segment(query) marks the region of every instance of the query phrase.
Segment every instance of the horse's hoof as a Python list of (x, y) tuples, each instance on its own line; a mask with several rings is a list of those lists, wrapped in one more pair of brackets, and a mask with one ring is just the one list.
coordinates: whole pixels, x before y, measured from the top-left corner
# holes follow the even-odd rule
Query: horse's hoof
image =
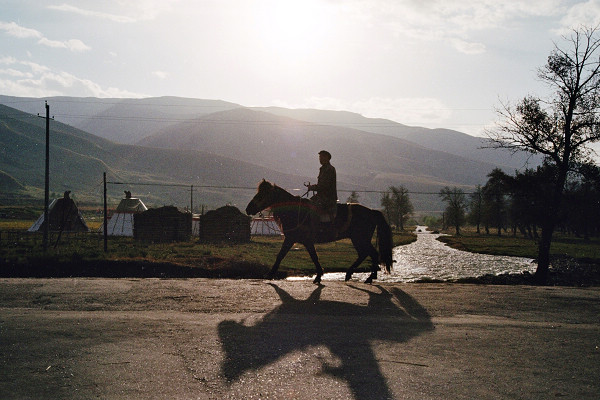
[(372, 274), (373, 275), (371, 275), (365, 280), (365, 284), (372, 284), (373, 280), (377, 278), (377, 276)]
[(321, 276), (319, 275), (317, 275), (313, 281), (313, 284), (320, 284), (321, 282)]
[(270, 273), (267, 273), (264, 278), (266, 280), (274, 280), (274, 274)]
[(349, 274), (347, 273), (345, 277), (345, 280), (346, 282), (350, 280), (352, 275), (353, 274)]

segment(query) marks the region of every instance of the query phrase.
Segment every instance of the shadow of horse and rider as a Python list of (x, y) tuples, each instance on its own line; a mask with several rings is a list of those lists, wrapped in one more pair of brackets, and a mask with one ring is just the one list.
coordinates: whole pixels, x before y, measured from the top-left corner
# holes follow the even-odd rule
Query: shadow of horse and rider
[[(279, 224), (284, 235), (284, 241), (273, 265), (269, 273), (268, 278), (274, 277), (283, 259), (296, 242), (305, 246), (316, 268), (314, 283), (320, 283), (323, 271), (315, 249), (315, 243), (325, 243), (347, 238), (350, 239), (358, 255), (355, 261), (348, 269), (346, 275), (346, 281), (350, 280), (354, 271), (367, 257), (371, 257), (371, 272), (365, 283), (371, 283), (376, 277), (381, 263), (389, 273), (393, 264), (392, 253), (393, 244), (391, 228), (380, 211), (368, 208), (359, 204), (337, 204), (334, 221), (324, 224), (320, 222), (320, 210), (308, 199), (293, 195), (281, 188), (263, 179), (259, 185), (257, 192), (246, 208), (246, 213), (251, 216), (269, 208), (275, 219)], [(371, 242), (375, 229), (377, 229), (378, 252)]]
[(231, 320), (222, 321), (217, 328), (224, 353), (221, 375), (231, 384), (248, 371), (256, 371), (272, 364), (296, 351), (304, 351), (315, 346), (325, 346), (339, 361), (336, 366), (322, 362), (322, 373), (346, 382), (355, 399), (387, 399), (393, 396), (379, 365), (376, 355), (371, 347), (371, 342), (381, 340), (397, 343), (403, 343), (423, 333), (434, 329), (429, 313), (412, 297), (398, 288), (387, 289), (380, 286), (361, 288), (352, 285), (348, 287), (369, 294), (368, 305), (359, 305), (336, 301), (320, 300), (324, 285), (318, 285), (307, 299), (301, 300), (295, 298), (277, 285), (270, 284), (281, 299), (281, 304), (263, 317), (260, 321), (250, 326)]

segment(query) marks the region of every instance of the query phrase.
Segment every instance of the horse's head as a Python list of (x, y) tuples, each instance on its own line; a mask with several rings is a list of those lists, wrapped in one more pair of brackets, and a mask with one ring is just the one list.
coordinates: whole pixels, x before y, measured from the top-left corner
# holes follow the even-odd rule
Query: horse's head
[(252, 215), (256, 214), (261, 211), (270, 206), (275, 202), (275, 186), (269, 182), (264, 179), (259, 184), (257, 193), (249, 203), (246, 208), (246, 212), (248, 215)]

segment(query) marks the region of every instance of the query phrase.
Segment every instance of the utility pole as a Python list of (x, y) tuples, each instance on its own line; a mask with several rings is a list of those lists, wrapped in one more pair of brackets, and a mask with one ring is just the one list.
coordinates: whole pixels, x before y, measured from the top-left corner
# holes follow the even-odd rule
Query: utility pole
[(107, 212), (107, 189), (106, 172), (104, 172), (103, 175), (103, 214), (104, 218), (103, 223), (103, 230), (104, 248), (104, 252), (107, 252), (108, 250), (107, 231), (108, 233), (107, 225), (108, 221)]
[(45, 105), (46, 114), (45, 118), (46, 122), (46, 136), (45, 159), (45, 191), (44, 214), (44, 220), (43, 243), (43, 249), (46, 253), (48, 246), (49, 226), (50, 224), (48, 212), (49, 202), (49, 150), (50, 146), (49, 143), (50, 121), (50, 108), (46, 100)]

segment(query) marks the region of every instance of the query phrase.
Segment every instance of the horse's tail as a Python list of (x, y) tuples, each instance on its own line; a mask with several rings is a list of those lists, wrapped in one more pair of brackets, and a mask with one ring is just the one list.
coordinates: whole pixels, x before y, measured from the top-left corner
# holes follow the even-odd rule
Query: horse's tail
[(391, 270), (393, 262), (392, 256), (393, 242), (392, 232), (390, 227), (385, 218), (382, 212), (374, 210), (376, 217), (377, 231), (377, 235), (379, 246), (380, 263), (385, 265), (385, 270), (389, 273)]

